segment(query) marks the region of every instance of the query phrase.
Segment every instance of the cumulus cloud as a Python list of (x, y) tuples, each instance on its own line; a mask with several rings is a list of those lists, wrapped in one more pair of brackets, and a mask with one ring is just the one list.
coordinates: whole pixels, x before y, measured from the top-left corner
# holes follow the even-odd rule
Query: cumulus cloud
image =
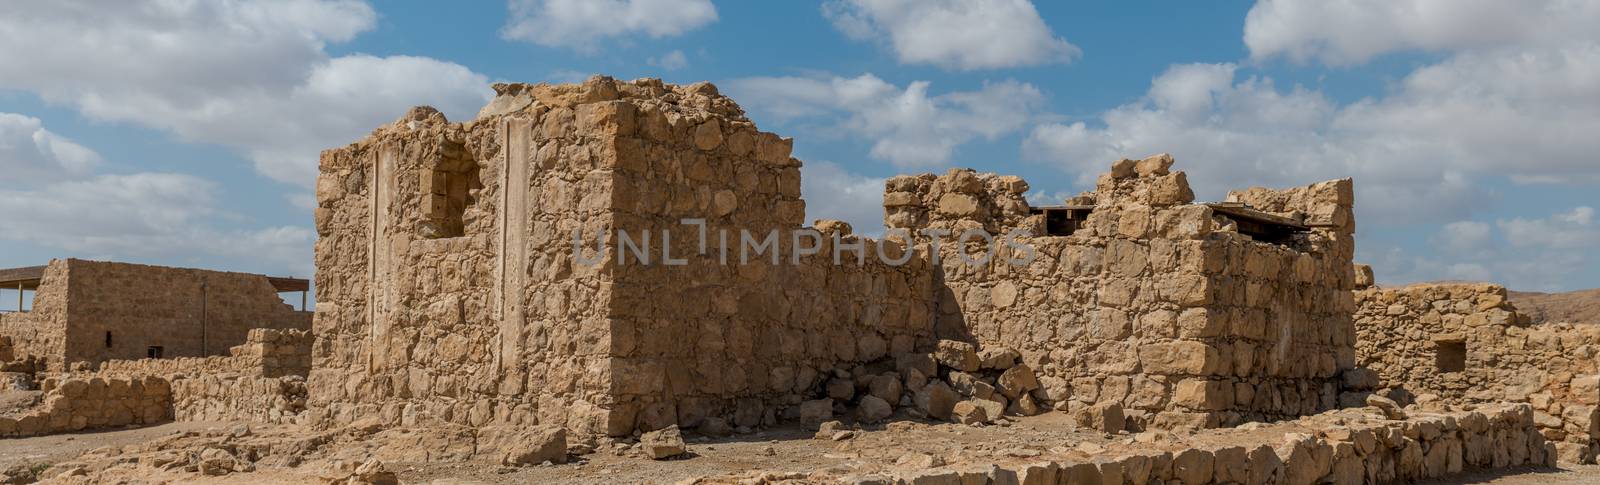
[(829, 0), (822, 5), (823, 14), (843, 33), (855, 40), (884, 42), (893, 50), (902, 64), (929, 64), (952, 70), (975, 70), (1037, 65), (1070, 61), (1081, 53), (1080, 49), (1052, 32), (1029, 0)]
[(1385, 53), (1415, 50), (1439, 52), (1561, 46), (1570, 45), (1575, 41), (1600, 42), (1600, 30), (1592, 28), (1600, 17), (1600, 3), (1582, 0), (1530, 0), (1511, 2), (1496, 0), (1263, 0), (1254, 5), (1247, 15), (1244, 38), (1252, 57), (1259, 59), (1282, 56), (1298, 62), (1316, 61), (1337, 66), (1358, 64)]
[(70, 255), (107, 259), (182, 263), (196, 261), (223, 265), (233, 269), (311, 275), (310, 252), (316, 235), (307, 228), (294, 226), (234, 228), (242, 217), (217, 210), (219, 187), (211, 181), (191, 175), (174, 173), (95, 174), (94, 169), (102, 160), (92, 149), (45, 129), (39, 119), (10, 113), (0, 113), (0, 165), (6, 176), (0, 179), (0, 214), (6, 214), (6, 229), (0, 232), (0, 241), (31, 243)]
[(886, 43), (903, 64), (928, 64), (954, 70), (995, 69), (1071, 61), (1083, 52), (1050, 30), (1032, 3), (1024, 0), (860, 0), (832, 0), (822, 4), (822, 13), (848, 38)]
[(305, 275), (313, 273), (309, 256), (316, 235), (307, 228), (294, 226), (228, 229), (225, 222), (234, 216), (211, 209), (216, 205), (217, 185), (205, 179), (177, 173), (139, 173), (127, 175), (100, 175), (78, 180), (56, 182), (30, 189), (0, 190), (0, 213), (7, 214), (7, 231), (0, 231), (0, 239), (31, 243), (84, 257), (140, 261), (225, 261), (236, 269)]
[(1600, 246), (1600, 225), (1593, 207), (1580, 206), (1543, 217), (1518, 217), (1497, 219), (1492, 223), (1480, 221), (1459, 221), (1442, 226), (1430, 240), (1444, 250), (1417, 255), (1396, 247), (1364, 252), (1361, 256), (1378, 264), (1380, 281), (1399, 283), (1445, 279), (1500, 282), (1513, 289), (1537, 291), (1555, 291), (1572, 287), (1599, 262), (1592, 253), (1592, 248)]
[(711, 0), (510, 0), (509, 5), (511, 18), (500, 34), (506, 39), (527, 41), (547, 47), (564, 47), (592, 53), (598, 51), (600, 42), (608, 38), (627, 38), (640, 35), (655, 39), (677, 36), (715, 22), (719, 17)]
[(821, 119), (837, 134), (867, 139), (873, 142), (869, 155), (902, 168), (924, 168), (941, 166), (949, 162), (956, 147), (977, 139), (992, 139), (1021, 130), (1038, 115), (1044, 95), (1032, 85), (1015, 81), (987, 82), (978, 90), (930, 95), (928, 81), (914, 81), (902, 89), (869, 73), (854, 78), (832, 77), (760, 77), (737, 79), (728, 84), (729, 91), (753, 110), (770, 115), (780, 121), (799, 119)]
[(679, 70), (688, 67), (688, 60), (686, 55), (680, 50), (673, 50), (658, 58), (653, 57), (647, 60), (647, 64), (667, 70)]
[(490, 97), (487, 78), (457, 64), (421, 57), (356, 55), (333, 58), (324, 51), (328, 43), (344, 42), (373, 27), (377, 15), (365, 2), (350, 0), (222, 0), (214, 2), (168, 2), (149, 0), (112, 3), (68, 0), (19, 4), (0, 17), (0, 43), (31, 48), (0, 50), (0, 87), (33, 91), (49, 102), (70, 105), (92, 119), (135, 123), (168, 131), (186, 141), (221, 144), (248, 154), (260, 172), (278, 180), (308, 186), (314, 182), (318, 151), (355, 140), (379, 124), (400, 116), (410, 105), (432, 104), (454, 117), (469, 117)]
[(41, 120), (25, 115), (10, 113), (0, 113), (0, 172), (6, 175), (0, 179), (0, 186), (10, 186), (24, 183), (58, 179), (66, 176), (86, 174), (103, 160), (96, 152), (44, 129)]
[(855, 174), (838, 164), (827, 161), (809, 161), (801, 168), (802, 194), (806, 202), (807, 224), (820, 219), (842, 220), (850, 224), (856, 234), (875, 237), (881, 235), (883, 230), (883, 204), (884, 179)]
[(1600, 47), (1592, 45), (1513, 56), (1465, 54), (1411, 72), (1388, 95), (1340, 105), (1315, 89), (1277, 87), (1269, 77), (1238, 76), (1236, 64), (1178, 64), (1156, 78), (1143, 99), (1108, 110), (1089, 122), (1043, 124), (1034, 129), (1023, 145), (1028, 157), (1059, 163), (1088, 180), (1113, 159), (1171, 151), (1191, 174), (1202, 197), (1219, 197), (1223, 189), (1244, 184), (1284, 185), (1345, 176), (1355, 176), (1361, 217), (1386, 222), (1418, 222), (1464, 216), (1472, 202), (1493, 195), (1480, 181), (1504, 177), (1520, 182), (1557, 181), (1580, 183), (1600, 181), (1600, 166), (1588, 161), (1600, 150), (1600, 138), (1584, 134), (1600, 132), (1600, 92), (1591, 88), (1600, 82)]

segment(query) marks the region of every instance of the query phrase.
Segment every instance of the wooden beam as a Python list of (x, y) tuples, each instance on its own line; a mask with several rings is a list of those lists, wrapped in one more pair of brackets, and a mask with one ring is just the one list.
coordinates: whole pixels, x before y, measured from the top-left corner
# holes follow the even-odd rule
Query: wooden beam
[(266, 276), (268, 280), (276, 290), (278, 292), (293, 292), (297, 291), (302, 292), (309, 291), (310, 283), (308, 280), (295, 278)]

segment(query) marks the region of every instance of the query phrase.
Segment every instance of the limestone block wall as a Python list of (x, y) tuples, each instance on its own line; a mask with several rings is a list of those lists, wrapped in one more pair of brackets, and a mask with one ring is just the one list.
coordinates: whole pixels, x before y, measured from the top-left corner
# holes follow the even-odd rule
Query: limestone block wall
[[(563, 424), (576, 433), (624, 433), (716, 416), (743, 423), (770, 421), (776, 407), (793, 400), (831, 363), (881, 357), (889, 351), (856, 342), (899, 343), (909, 353), (912, 335), (930, 335), (929, 297), (926, 269), (865, 266), (833, 272), (814, 257), (786, 265), (723, 265), (717, 256), (698, 253), (697, 229), (681, 225), (681, 218), (704, 219), (709, 233), (728, 227), (737, 245), (740, 231), (797, 230), (805, 208), (799, 197), (798, 161), (789, 157), (790, 141), (756, 130), (737, 105), (707, 84), (674, 87), (653, 79), (625, 82), (599, 77), (580, 85), (496, 85), (499, 96), (470, 122), (453, 124), (431, 109), (419, 108), (360, 142), (324, 153), (318, 187), (318, 313), (309, 390), (313, 421), (329, 425), (377, 415), (386, 423)], [(643, 265), (632, 248), (620, 259), (622, 230), (654, 261)], [(681, 266), (665, 263), (664, 242), (673, 258), (687, 258)], [(581, 236), (584, 249), (574, 252), (573, 232)]]
[[(885, 263), (877, 254), (881, 243), (889, 254), (902, 255), (902, 245), (857, 238), (838, 225), (828, 235), (802, 225), (804, 202), (800, 198), (800, 161), (790, 157), (790, 140), (760, 131), (708, 83), (685, 88), (712, 103), (705, 109), (691, 103), (649, 99), (635, 103), (632, 125), (618, 128), (619, 144), (629, 147), (614, 173), (615, 225), (635, 238), (649, 232), (653, 260), (647, 265), (629, 251), (615, 267), (611, 314), (612, 389), (619, 426), (612, 433), (677, 424), (691, 428), (710, 416), (737, 426), (771, 424), (788, 408), (818, 392), (831, 370), (911, 351), (918, 336), (931, 343), (932, 279), (925, 260), (913, 257), (900, 266)], [(757, 241), (773, 236), (775, 247), (744, 262), (747, 236)], [(669, 243), (673, 258), (683, 258), (681, 265), (666, 263), (660, 248)], [(684, 219), (704, 220), (705, 238), (703, 247), (699, 226), (683, 224)], [(834, 233), (839, 234), (840, 259), (835, 265), (832, 251)]]
[(66, 347), (67, 273), (66, 265), (53, 262), (46, 267), (39, 287), (35, 292), (32, 311), (0, 314), (0, 334), (11, 338), (13, 351), (12, 359), (21, 360), (32, 358), (44, 361), (48, 364), (59, 366)]
[(279, 424), (299, 423), (306, 408), (307, 391), (304, 378), (299, 376), (279, 378), (236, 374), (207, 374), (172, 381), (171, 387), (173, 419), (180, 421), (225, 421), (240, 420)]
[(67, 361), (96, 363), (110, 359), (144, 359), (150, 347), (160, 345), (164, 357), (223, 355), (231, 347), (245, 341), (248, 331), (254, 328), (309, 328), (310, 314), (295, 311), (281, 299), (266, 278), (260, 275), (70, 259), (54, 261), (50, 265), (64, 264), (68, 275), (67, 338), (65, 356)]
[[(1095, 206), (1082, 228), (1067, 236), (1035, 235), (1015, 240), (1036, 253), (1031, 262), (1012, 264), (1026, 252), (1011, 245), (945, 241), (935, 283), (939, 299), (937, 327), (940, 338), (972, 341), (982, 348), (1014, 348), (1041, 377), (1034, 398), (1064, 409), (1108, 403), (1127, 406), (1134, 421), (1163, 426), (1215, 426), (1316, 413), (1336, 406), (1335, 376), (1354, 364), (1351, 287), (1352, 225), (1327, 225), (1283, 244), (1254, 241), (1208, 207), (1195, 204), (1183, 172), (1170, 172), (1171, 157), (1160, 156), (1140, 161), (1122, 160), (1100, 179), (1095, 191), (1075, 197), (1075, 203)], [(1023, 228), (1042, 235), (1040, 216), (1030, 216), (1022, 196), (1028, 185), (1019, 179), (957, 170), (944, 175), (899, 176), (886, 182), (886, 223), (892, 228), (948, 230), (956, 234), (976, 227), (997, 235)], [(1286, 201), (1260, 208), (1284, 214), (1332, 206), (1347, 219), (1352, 203), (1348, 179), (1284, 191), (1254, 190)], [(986, 264), (972, 265), (959, 258), (992, 246), (998, 250)]]
[(1579, 325), (1557, 324), (1533, 325), (1507, 301), (1505, 287), (1486, 283), (1453, 283), (1449, 284), (1423, 284), (1392, 288), (1370, 287), (1356, 292), (1359, 363), (1377, 375), (1378, 387), (1389, 389), (1392, 396), (1426, 405), (1453, 405), (1501, 402), (1526, 402), (1532, 404), (1541, 432), (1560, 447), (1563, 462), (1592, 462), (1600, 436), (1600, 358), (1600, 329)]
[(1555, 449), (1534, 430), (1531, 413), (1526, 405), (1487, 407), (1471, 411), (1418, 416), (1403, 420), (1375, 420), (1346, 412), (1328, 416), (1346, 420), (1340, 425), (1316, 430), (1316, 435), (1301, 433), (1279, 434), (1256, 444), (1203, 446), (1176, 451), (1122, 451), (1059, 459), (998, 460), (997, 464), (966, 468), (944, 467), (906, 472), (897, 477), (904, 482), (961, 483), (991, 481), (1011, 483), (1117, 483), (1258, 484), (1269, 483), (1310, 484), (1405, 483), (1450, 477), (1464, 472), (1533, 466), (1554, 467)]
[(310, 368), (310, 354), (312, 341), (309, 330), (285, 330), (261, 328), (249, 330), (244, 343), (230, 348), (228, 356), (186, 357), (162, 359), (110, 360), (100, 363), (97, 369), (97, 374), (127, 376), (160, 375), (173, 378), (190, 377), (211, 374), (237, 373), (261, 377), (306, 376)]
[(158, 423), (172, 419), (172, 388), (166, 379), (154, 376), (132, 378), (74, 377), (46, 379), (43, 386), (46, 394), (42, 404), (24, 414), (15, 416), (0, 416), (0, 437), (22, 437), (120, 426)]

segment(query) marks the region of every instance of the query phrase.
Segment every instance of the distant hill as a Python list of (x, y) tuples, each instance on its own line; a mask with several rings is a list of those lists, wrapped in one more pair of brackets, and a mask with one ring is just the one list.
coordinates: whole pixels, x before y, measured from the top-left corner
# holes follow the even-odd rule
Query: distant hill
[(1600, 324), (1600, 289), (1590, 289), (1561, 293), (1545, 293), (1508, 291), (1510, 301), (1516, 306), (1519, 312), (1529, 316), (1534, 323), (1557, 323), (1562, 322)]

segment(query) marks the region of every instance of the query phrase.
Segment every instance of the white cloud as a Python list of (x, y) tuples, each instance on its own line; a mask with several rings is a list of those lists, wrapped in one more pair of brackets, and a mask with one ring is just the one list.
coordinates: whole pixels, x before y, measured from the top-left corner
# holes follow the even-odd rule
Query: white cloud
[(432, 104), (454, 118), (470, 117), (490, 96), (487, 78), (457, 64), (421, 57), (356, 55), (332, 58), (324, 50), (326, 43), (344, 42), (373, 27), (376, 15), (365, 2), (346, 0), (168, 2), (149, 0), (112, 3), (66, 0), (18, 4), (0, 16), (0, 44), (31, 48), (0, 50), (0, 87), (32, 91), (50, 102), (70, 105), (92, 119), (135, 123), (172, 132), (185, 141), (227, 145), (248, 154), (260, 172), (278, 180), (309, 186), (314, 182), (318, 151), (355, 140), (415, 104)]
[(843, 33), (855, 40), (875, 40), (888, 43), (903, 64), (929, 64), (952, 70), (968, 70), (1019, 67), (1069, 61), (1081, 53), (1079, 48), (1055, 35), (1029, 0), (829, 0), (822, 5), (823, 14)]
[(688, 67), (688, 60), (686, 55), (680, 50), (673, 50), (659, 58), (652, 57), (646, 62), (652, 66), (659, 67), (666, 70), (678, 70)]
[(1499, 0), (1262, 0), (1247, 13), (1244, 38), (1253, 58), (1262, 59), (1281, 55), (1297, 62), (1318, 61), (1330, 65), (1358, 64), (1385, 53), (1414, 50), (1438, 52), (1557, 46), (1569, 45), (1576, 41), (1600, 41), (1600, 29), (1592, 28), (1600, 19), (1600, 3), (1586, 0), (1525, 0), (1512, 2)]
[(884, 179), (859, 175), (849, 172), (844, 166), (828, 161), (808, 161), (801, 167), (802, 195), (806, 202), (806, 220), (808, 224), (820, 219), (842, 220), (850, 224), (856, 234), (875, 237), (881, 235), (883, 230), (883, 205)]
[(585, 52), (597, 52), (602, 40), (608, 38), (626, 38), (640, 34), (655, 39), (677, 36), (715, 22), (719, 18), (716, 9), (710, 0), (510, 0), (509, 5), (511, 19), (501, 32), (503, 38), (527, 41), (549, 47), (566, 47)]
[(6, 175), (0, 178), (0, 186), (12, 186), (29, 182), (60, 179), (67, 176), (87, 173), (102, 162), (100, 155), (89, 149), (44, 129), (39, 119), (19, 114), (0, 112), (0, 172)]
[(1155, 79), (1145, 98), (1107, 111), (1091, 122), (1054, 123), (1037, 126), (1023, 145), (1027, 156), (1059, 163), (1088, 181), (1114, 159), (1171, 151), (1189, 173), (1202, 197), (1219, 197), (1224, 189), (1250, 184), (1287, 185), (1347, 176), (1356, 178), (1360, 216), (1386, 222), (1424, 222), (1442, 217), (1460, 217), (1493, 193), (1478, 182), (1504, 176), (1520, 182), (1553, 180), (1576, 183), (1600, 182), (1600, 166), (1591, 162), (1600, 144), (1600, 92), (1600, 46), (1590, 45), (1554, 51), (1534, 51), (1515, 56), (1464, 54), (1411, 72), (1386, 96), (1340, 105), (1319, 92), (1298, 87), (1281, 90), (1267, 77), (1238, 78), (1235, 64), (1176, 65)]
[(1444, 279), (1499, 282), (1513, 289), (1539, 291), (1570, 289), (1600, 261), (1594, 257), (1592, 249), (1600, 246), (1600, 221), (1596, 221), (1594, 207), (1578, 206), (1567, 211), (1536, 218), (1515, 217), (1492, 222), (1460, 221), (1446, 224), (1430, 239), (1444, 251), (1413, 254), (1394, 246), (1377, 251), (1362, 249), (1361, 259), (1374, 263), (1380, 279), (1386, 282), (1403, 283)]
[(140, 261), (214, 261), (222, 258), (246, 270), (305, 275), (311, 274), (310, 253), (316, 235), (306, 228), (291, 226), (267, 227), (255, 229), (224, 229), (218, 224), (232, 215), (215, 212), (217, 186), (209, 181), (185, 174), (161, 173), (139, 173), (128, 175), (99, 175), (87, 179), (56, 182), (34, 189), (0, 190), (0, 213), (7, 213), (7, 230), (0, 232), (0, 239), (31, 243), (84, 257)]
[(1497, 225), (1511, 245), (1520, 248), (1536, 248), (1556, 250), (1580, 250), (1591, 251), (1596, 248), (1600, 248), (1600, 224), (1596, 224), (1594, 207), (1578, 206), (1567, 212), (1554, 215), (1544, 219), (1531, 219), (1517, 218), (1497, 221)]
[(749, 107), (775, 117), (780, 121), (803, 118), (821, 118), (839, 135), (864, 138), (874, 142), (869, 156), (905, 168), (937, 167), (948, 163), (956, 147), (979, 138), (992, 140), (1021, 129), (1037, 115), (1045, 96), (1032, 85), (1015, 81), (987, 82), (978, 90), (929, 95), (930, 82), (917, 80), (902, 89), (871, 74), (853, 78), (831, 77), (761, 77), (738, 79), (728, 83), (728, 90)]

